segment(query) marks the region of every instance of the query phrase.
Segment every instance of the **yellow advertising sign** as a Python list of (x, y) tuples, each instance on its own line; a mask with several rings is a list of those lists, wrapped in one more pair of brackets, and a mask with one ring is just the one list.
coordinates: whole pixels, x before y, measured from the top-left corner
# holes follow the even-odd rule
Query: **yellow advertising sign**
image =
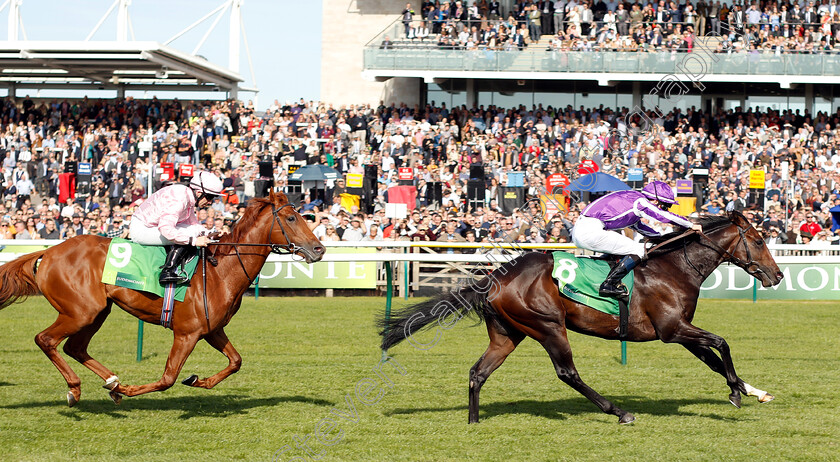
[(358, 174), (348, 173), (346, 178), (347, 182), (347, 187), (352, 188), (359, 188), (363, 187), (363, 174)]
[(750, 170), (750, 189), (765, 189), (765, 172), (762, 170)]
[(540, 205), (541, 211), (544, 215), (544, 220), (549, 221), (556, 215), (563, 213), (567, 210), (567, 203), (568, 197), (562, 194), (545, 194), (539, 196)]

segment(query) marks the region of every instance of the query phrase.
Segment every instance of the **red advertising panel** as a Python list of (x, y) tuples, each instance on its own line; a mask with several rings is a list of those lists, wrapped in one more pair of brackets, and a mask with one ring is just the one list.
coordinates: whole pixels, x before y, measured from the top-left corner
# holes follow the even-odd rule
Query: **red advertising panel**
[(570, 181), (564, 174), (560, 173), (556, 173), (547, 177), (546, 182), (546, 191), (548, 194), (552, 194), (556, 191), (558, 192), (562, 191), (565, 187), (569, 185)]
[(179, 177), (184, 178), (190, 178), (194, 176), (195, 166), (191, 164), (179, 164)]
[(174, 163), (161, 163), (161, 167), (162, 171), (160, 179), (162, 181), (170, 181), (175, 179)]
[(594, 161), (590, 159), (584, 159), (579, 165), (577, 169), (578, 173), (583, 175), (584, 174), (596, 173), (599, 169), (598, 165)]
[(399, 170), (399, 180), (413, 180), (413, 169), (409, 167), (400, 167)]

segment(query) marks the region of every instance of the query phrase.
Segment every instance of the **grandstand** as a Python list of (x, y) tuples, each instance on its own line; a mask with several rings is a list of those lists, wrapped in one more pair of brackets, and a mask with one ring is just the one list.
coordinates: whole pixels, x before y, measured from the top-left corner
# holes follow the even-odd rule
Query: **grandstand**
[[(692, 23), (672, 23), (663, 29), (665, 42), (659, 47), (642, 47), (623, 42), (621, 34), (604, 40), (599, 31), (616, 26), (593, 20), (591, 28), (596, 31), (586, 44), (565, 28), (561, 34), (543, 34), (523, 47), (488, 46), (480, 40), (470, 48), (441, 39), (449, 23), (455, 31), (450, 37), (476, 26), (480, 30), (489, 23), (491, 29), (498, 30), (498, 20), (469, 20), (469, 8), (482, 2), (464, 1), (466, 20), (456, 21), (450, 18), (441, 22), (444, 32), (436, 34), (436, 24), (421, 13), (428, 2), (411, 1), (415, 13), (413, 24), (416, 28), (425, 22), (429, 33), (418, 34), (408, 33), (399, 12), (405, 8), (405, 1), (358, 1), (340, 12), (332, 11), (335, 2), (325, 1), (324, 25), (324, 65), (350, 71), (349, 60), (364, 56), (359, 79), (350, 72), (323, 73), (322, 94), (339, 97), (342, 90), (351, 84), (364, 87), (364, 102), (406, 103), (410, 106), (434, 101), (452, 106), (496, 105), (506, 107), (539, 104), (556, 107), (627, 107), (700, 109), (709, 114), (738, 107), (830, 113), (836, 111), (835, 88), (840, 82), (840, 62), (831, 41), (817, 53), (817, 42), (805, 52), (793, 46), (778, 52), (771, 41), (762, 46), (760, 31), (754, 34), (748, 25), (721, 22), (720, 35), (706, 26), (703, 34), (696, 34), (690, 48), (670, 46), (669, 33), (694, 30)], [(518, 5), (532, 2), (501, 1), (500, 22), (512, 14), (522, 25)], [(348, 39), (350, 34), (357, 36), (363, 31), (369, 32), (363, 42)], [(656, 21), (640, 25), (656, 30)], [(666, 89), (674, 96), (664, 103)], [(338, 28), (338, 22), (354, 26)]]

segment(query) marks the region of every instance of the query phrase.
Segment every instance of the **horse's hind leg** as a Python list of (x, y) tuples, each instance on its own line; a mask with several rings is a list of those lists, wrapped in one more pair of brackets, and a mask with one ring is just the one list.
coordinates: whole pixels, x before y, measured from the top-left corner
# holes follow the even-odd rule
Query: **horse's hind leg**
[(496, 323), (491, 321), (486, 324), (490, 339), (490, 343), (485, 352), (470, 370), (469, 391), (469, 423), (477, 423), (479, 419), (479, 394), (482, 386), (491, 373), (497, 369), (524, 338), (524, 334), (520, 332), (501, 332), (504, 330)]
[(67, 400), (70, 407), (74, 406), (80, 399), (81, 394), (80, 383), (80, 379), (70, 367), (63, 357), (57, 352), (57, 346), (66, 338), (80, 331), (87, 325), (74, 318), (60, 314), (55, 322), (49, 327), (35, 336), (35, 342), (42, 350), (62, 375), (65, 379), (70, 389), (67, 395)]
[[(722, 361), (710, 347), (695, 345), (682, 344), (685, 348), (696, 356), (708, 366), (712, 371), (716, 372), (725, 377), (725, 367)], [(753, 387), (738, 377), (738, 386), (732, 388), (732, 394), (740, 396), (740, 390), (743, 388), (748, 396), (756, 396), (760, 403), (766, 403), (772, 401), (775, 397), (764, 391)], [(736, 402), (740, 403), (740, 399)]]
[(228, 366), (216, 374), (206, 379), (198, 379), (198, 375), (193, 375), (183, 381), (182, 383), (189, 386), (205, 388), (209, 389), (213, 387), (223, 380), (239, 370), (241, 365), (241, 357), (229, 340), (222, 327), (214, 332), (205, 336), (205, 340), (216, 349), (221, 352), (228, 358), (229, 362)]
[[(109, 302), (108, 306), (97, 315), (92, 324), (84, 327), (78, 332), (68, 337), (63, 349), (65, 353), (86, 367), (106, 381), (106, 385), (109, 381), (113, 382), (118, 380), (113, 372), (90, 356), (87, 351), (90, 342), (92, 338), (99, 330), (111, 311), (111, 306)], [(112, 394), (112, 398), (118, 403), (120, 398), (119, 395)]]
[(555, 330), (541, 342), (551, 358), (557, 374), (560, 379), (590, 400), (604, 412), (618, 416), (620, 424), (632, 423), (636, 419), (631, 413), (619, 408), (584, 383), (580, 377), (574, 365), (571, 350), (564, 326), (557, 326)]
[(175, 382), (187, 358), (193, 350), (199, 339), (199, 333), (180, 334), (176, 334), (175, 339), (166, 363), (164, 374), (157, 382), (141, 385), (129, 386), (118, 383), (112, 390), (112, 391), (129, 397), (156, 391), (161, 391), (170, 388)]

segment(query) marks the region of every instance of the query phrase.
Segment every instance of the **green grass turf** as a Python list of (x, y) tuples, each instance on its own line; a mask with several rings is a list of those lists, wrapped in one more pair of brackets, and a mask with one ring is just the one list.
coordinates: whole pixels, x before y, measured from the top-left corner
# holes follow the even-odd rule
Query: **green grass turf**
[[(82, 401), (72, 410), (65, 405), (66, 383), (32, 341), (34, 335), (55, 320), (55, 311), (37, 296), (0, 314), (0, 460), (15, 460), (268, 460), (286, 444), (294, 448), (281, 459), (304, 455), (293, 438), (305, 439), (334, 408), (347, 409), (345, 395), (352, 394), (359, 422), (334, 418), (340, 424), (341, 440), (330, 447), (309, 439), (313, 454), (327, 460), (435, 461), (448, 460), (837, 460), (840, 453), (840, 377), (837, 303), (701, 301), (695, 323), (728, 339), (738, 371), (745, 380), (776, 395), (776, 401), (762, 405), (749, 396), (740, 410), (728, 403), (726, 382), (681, 347), (657, 342), (629, 345), (629, 366), (619, 365), (619, 343), (573, 334), (570, 339), (578, 368), (587, 384), (638, 417), (635, 425), (623, 426), (557, 379), (547, 355), (533, 340), (526, 340), (490, 378), (482, 391), (481, 424), (467, 425), (467, 373), (487, 345), (486, 331), (466, 319), (447, 332), (431, 350), (421, 351), (403, 343), (391, 351), (407, 373), (403, 376), (386, 367), (393, 386), (378, 402), (367, 407), (353, 395), (358, 382), (378, 378), (372, 371), (380, 357), (373, 319), (384, 303), (383, 298), (277, 298), (247, 299), (227, 330), (244, 359), (242, 370), (210, 391), (177, 385), (167, 391), (126, 399), (117, 407), (110, 401), (98, 377), (70, 359), (71, 364), (82, 380)], [(145, 360), (135, 363), (136, 320), (117, 308), (92, 343), (90, 352), (119, 375), (125, 384), (138, 384), (159, 379), (171, 342), (171, 333), (157, 326), (146, 326)], [(203, 378), (221, 369), (228, 361), (203, 342), (188, 360), (180, 379), (197, 372)]]

